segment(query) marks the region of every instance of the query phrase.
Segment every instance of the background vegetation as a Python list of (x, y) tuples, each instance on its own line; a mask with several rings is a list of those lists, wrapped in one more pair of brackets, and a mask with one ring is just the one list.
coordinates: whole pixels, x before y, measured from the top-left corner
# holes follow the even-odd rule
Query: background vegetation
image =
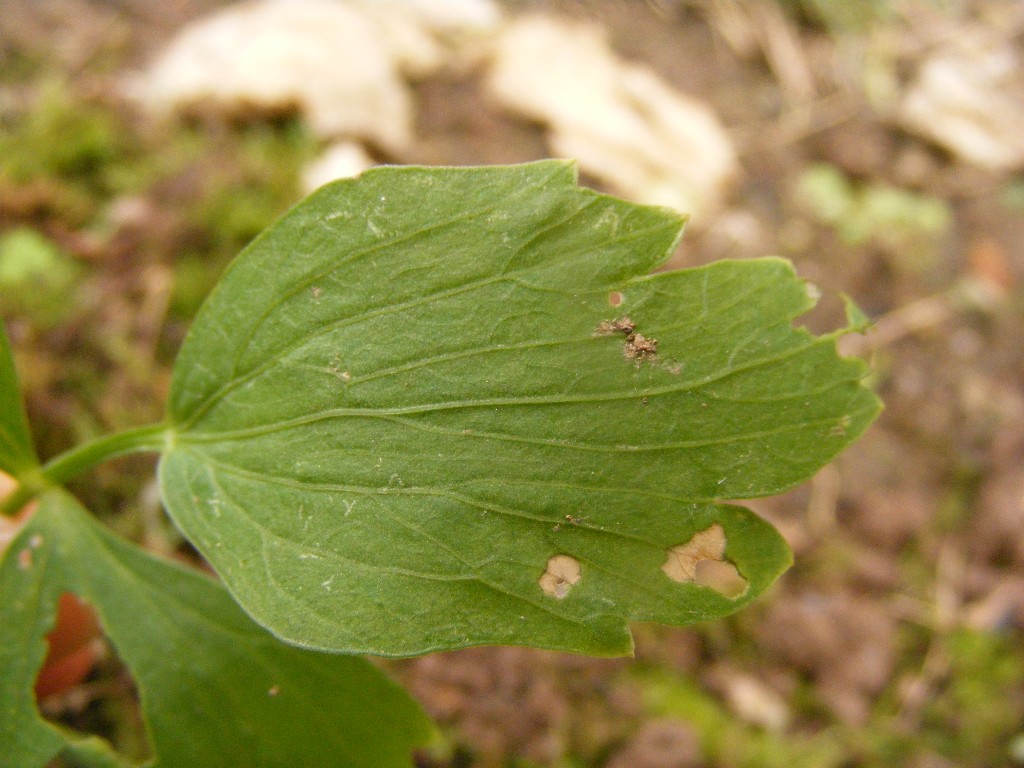
[[(1024, 764), (1024, 299), (1024, 181), (1020, 167), (981, 168), (905, 129), (889, 109), (921, 61), (967, 27), (993, 45), (1020, 45), (1024, 21), (1015, 2), (992, 0), (938, 4), (791, 2), (783, 4), (658, 0), (510, 3), (512, 13), (538, 9), (602, 24), (620, 55), (647, 63), (670, 83), (713, 104), (738, 149), (742, 173), (726, 207), (685, 239), (675, 264), (780, 253), (823, 289), (825, 299), (807, 322), (820, 330), (842, 322), (841, 291), (851, 294), (877, 323), (871, 334), (848, 339), (849, 351), (871, 356), (887, 411), (862, 440), (805, 487), (759, 505), (796, 550), (796, 565), (764, 600), (729, 621), (684, 630), (638, 627), (638, 660), (598, 660), (513, 648), (474, 649), (388, 665), (444, 726), (444, 741), (422, 759), (423, 765), (623, 766), (988, 766)], [(319, 150), (319, 142), (298, 115), (200, 113), (179, 122), (150, 120), (124, 94), (123, 73), (145, 65), (184, 22), (219, 6), (211, 0), (156, 5), (136, 0), (6, 0), (0, 25), (0, 304), (12, 338), (42, 456), (98, 434), (160, 419), (171, 361), (190, 319), (227, 262), (260, 230), (301, 196), (301, 171)], [(532, 160), (547, 153), (540, 128), (504, 113), (483, 98), (479, 72), (471, 68), (416, 83), (416, 141), (407, 152), (370, 147), (381, 162), (467, 164)], [(159, 510), (147, 461), (133, 457), (100, 468), (76, 491), (112, 528), (167, 556), (194, 559)], [(102, 732), (131, 754), (135, 712), (131, 684), (112, 653), (84, 686), (42, 703), (48, 715), (80, 728)], [(779, 27), (759, 23), (767, 6)]]

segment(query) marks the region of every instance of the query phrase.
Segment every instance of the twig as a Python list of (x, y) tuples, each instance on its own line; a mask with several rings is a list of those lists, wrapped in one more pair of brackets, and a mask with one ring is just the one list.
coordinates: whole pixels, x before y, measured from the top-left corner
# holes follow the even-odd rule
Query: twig
[(909, 682), (901, 698), (900, 708), (896, 717), (898, 726), (907, 733), (915, 730), (925, 703), (931, 695), (938, 681), (947, 676), (950, 668), (950, 656), (946, 646), (946, 637), (959, 623), (960, 610), (963, 602), (960, 587), (966, 567), (961, 553), (957, 547), (947, 540), (941, 545), (936, 568), (932, 633), (920, 670)]

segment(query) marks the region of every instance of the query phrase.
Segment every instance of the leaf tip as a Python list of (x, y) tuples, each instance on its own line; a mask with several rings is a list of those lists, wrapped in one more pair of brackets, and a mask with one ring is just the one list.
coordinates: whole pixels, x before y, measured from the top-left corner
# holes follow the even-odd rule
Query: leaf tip
[(844, 304), (845, 315), (847, 326), (844, 330), (844, 333), (864, 333), (874, 324), (870, 318), (857, 304), (848, 294), (842, 292), (841, 296)]

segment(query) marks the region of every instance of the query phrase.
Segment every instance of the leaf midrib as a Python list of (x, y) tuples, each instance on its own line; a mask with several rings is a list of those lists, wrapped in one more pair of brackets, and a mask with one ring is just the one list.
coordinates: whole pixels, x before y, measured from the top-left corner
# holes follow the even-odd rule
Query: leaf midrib
[[(341, 408), (325, 410), (313, 415), (266, 424), (241, 430), (204, 432), (182, 427), (179, 433), (181, 441), (193, 443), (235, 439), (245, 439), (331, 418), (354, 416), (379, 417), (396, 417), (452, 410), (544, 405), (566, 405), (634, 400), (680, 393), (694, 392), (735, 375), (786, 360), (827, 341), (811, 337), (804, 345), (785, 350), (783, 354), (751, 361), (745, 365), (717, 371), (710, 375), (665, 386), (598, 394), (565, 396), (532, 396), (439, 402), (399, 407)], [(825, 391), (844, 386), (855, 379), (838, 379), (819, 391)], [(775, 399), (770, 397), (767, 402), (788, 399), (792, 394)], [(801, 396), (815, 392), (801, 392)]]

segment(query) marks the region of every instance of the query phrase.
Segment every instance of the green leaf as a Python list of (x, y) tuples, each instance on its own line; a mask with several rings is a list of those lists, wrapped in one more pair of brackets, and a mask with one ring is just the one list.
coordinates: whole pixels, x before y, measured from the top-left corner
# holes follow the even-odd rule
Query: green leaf
[(89, 765), (114, 765), (124, 763), (97, 737), (84, 738), (43, 721), (35, 706), (32, 685), (45, 654), (44, 636), (54, 621), (55, 603), (62, 592), (74, 592), (96, 607), (108, 637), (138, 682), (150, 741), (160, 766), (264, 766), (305, 765), (377, 768), (411, 765), (410, 750), (429, 733), (424, 717), (401, 689), (361, 658), (320, 654), (284, 645), (249, 620), (218, 585), (194, 571), (158, 560), (109, 533), (65, 493), (53, 490), (42, 497), (39, 510), (11, 546), (0, 570), (0, 766), (23, 768), (42, 765), (62, 751)]
[(17, 476), (34, 468), (38, 465), (20, 391), (10, 343), (4, 324), (0, 321), (0, 470), (12, 475)]
[(200, 313), (175, 365), (169, 416), (175, 443), (160, 460), (161, 492), (175, 521), (215, 567), (230, 591), (256, 620), (292, 643), (326, 649), (401, 655), (485, 643), (510, 643), (603, 654), (630, 652), (629, 620), (687, 623), (729, 614), (762, 592), (789, 564), (789, 552), (773, 528), (746, 510), (716, 502), (776, 493), (808, 477), (861, 432), (877, 413), (877, 399), (861, 385), (863, 363), (837, 358), (833, 337), (816, 338), (790, 321), (813, 305), (807, 287), (781, 259), (720, 263), (697, 269), (645, 276), (672, 253), (684, 221), (669, 210), (639, 206), (576, 187), (572, 164), (548, 161), (520, 166), (458, 169), (384, 168), (322, 188), (262, 235), (234, 262)]
[(860, 333), (864, 333), (872, 326), (872, 321), (868, 315), (859, 307), (852, 297), (842, 293), (847, 325), (847, 332)]

